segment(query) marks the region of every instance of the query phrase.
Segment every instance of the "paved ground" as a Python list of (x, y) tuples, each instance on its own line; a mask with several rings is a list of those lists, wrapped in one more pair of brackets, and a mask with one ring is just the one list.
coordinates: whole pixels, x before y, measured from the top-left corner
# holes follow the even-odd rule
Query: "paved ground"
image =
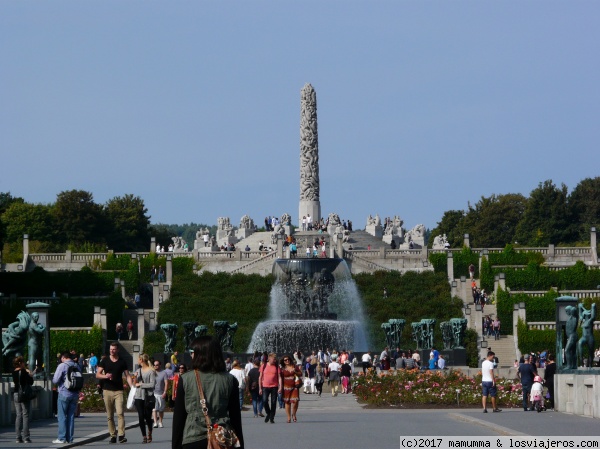
[[(554, 412), (524, 412), (520, 409), (484, 414), (478, 409), (412, 410), (380, 409), (365, 409), (356, 403), (352, 395), (340, 395), (336, 398), (302, 394), (297, 423), (287, 424), (284, 410), (278, 409), (274, 424), (266, 423), (261, 418), (254, 418), (250, 408), (243, 411), (243, 428), (247, 448), (278, 449), (285, 445), (286, 449), (300, 448), (306, 449), (338, 447), (351, 448), (399, 448), (399, 436), (517, 436), (521, 435), (578, 436), (600, 436), (600, 420)], [(21, 445), (15, 443), (13, 428), (0, 429), (0, 448), (39, 448), (84, 446), (89, 447), (108, 447), (106, 419), (104, 414), (84, 414), (75, 422), (75, 443), (71, 445), (52, 445), (51, 441), (57, 437), (57, 420), (34, 421), (31, 432), (33, 444)], [(148, 449), (148, 445), (143, 445), (140, 431), (133, 413), (126, 413), (128, 448), (133, 449)], [(163, 448), (170, 447), (172, 414), (167, 414), (164, 429), (154, 429), (152, 446)]]

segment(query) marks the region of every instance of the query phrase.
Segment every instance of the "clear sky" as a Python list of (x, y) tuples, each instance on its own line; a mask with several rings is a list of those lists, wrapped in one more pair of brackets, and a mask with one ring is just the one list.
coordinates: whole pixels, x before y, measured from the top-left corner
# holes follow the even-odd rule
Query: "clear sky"
[(76, 188), (92, 192), (97, 203), (130, 193), (144, 198), (152, 223), (216, 223), (219, 216), (229, 216), (234, 226), (245, 213), (261, 224), (265, 216), (289, 213), (297, 220), (299, 195), (299, 149), (300, 89), (309, 81), (317, 91), (322, 214), (334, 212), (363, 229), (368, 215), (401, 216), (407, 229), (421, 223), (433, 229), (446, 210), (463, 209), (489, 194), (529, 193), (547, 178), (573, 189), (582, 178), (599, 176), (600, 113), (600, 2), (596, 1), (182, 1), (1, 1), (0, 8), (0, 190), (36, 203), (53, 203), (59, 192)]

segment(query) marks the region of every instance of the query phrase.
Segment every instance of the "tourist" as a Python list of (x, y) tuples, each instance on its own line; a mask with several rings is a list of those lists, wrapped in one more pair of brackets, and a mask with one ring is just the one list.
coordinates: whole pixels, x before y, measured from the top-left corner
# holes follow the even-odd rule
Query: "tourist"
[(274, 419), (276, 411), (277, 395), (283, 388), (279, 365), (277, 361), (275, 353), (269, 353), (267, 362), (262, 365), (260, 370), (259, 389), (259, 394), (262, 394), (264, 407), (266, 412), (265, 422), (269, 422), (274, 423)]
[(179, 364), (177, 356), (178, 356), (178, 351), (175, 350), (172, 354), (170, 358), (171, 362), (173, 366), (178, 366)]
[(14, 370), (12, 375), (14, 386), (14, 392), (13, 396), (16, 414), (15, 428), (16, 434), (16, 443), (31, 443), (29, 423), (30, 425), (30, 408), (31, 410), (30, 400), (24, 400), (19, 403), (19, 388), (25, 389), (28, 386), (33, 385), (33, 378), (31, 372), (27, 367), (23, 357), (19, 355), (13, 361)]
[(437, 364), (438, 369), (443, 370), (445, 369), (445, 366), (446, 362), (442, 354), (440, 354), (438, 359)]
[(118, 348), (118, 343), (114, 342), (110, 345), (109, 351), (110, 353), (108, 357), (102, 359), (99, 364), (96, 377), (102, 380), (103, 396), (107, 415), (110, 438), (109, 442), (113, 444), (117, 442), (117, 429), (115, 426), (114, 415), (117, 414), (118, 424), (118, 439), (119, 443), (125, 443), (127, 440), (125, 436), (124, 402), (123, 385), (123, 375), (125, 375), (126, 380), (131, 389), (133, 385), (132, 380), (125, 360), (119, 357)]
[(468, 268), (470, 280), (474, 280), (475, 271), (475, 267), (474, 264), (471, 263)]
[(177, 390), (178, 384), (183, 373), (187, 372), (187, 367), (182, 364), (176, 367), (178, 372), (173, 375), (173, 382), (172, 395), (171, 400), (172, 400), (174, 404), (176, 399), (177, 394)]
[(247, 383), (249, 392), (252, 398), (252, 403), (254, 415), (255, 418), (259, 416), (264, 418), (263, 410), (263, 406), (262, 395), (259, 394), (259, 383), (260, 373), (259, 369), (260, 365), (260, 358), (254, 358), (252, 363), (252, 367), (249, 371), (247, 377)]
[(384, 371), (388, 371), (390, 368), (389, 348), (390, 347), (386, 346), (380, 355), (381, 370)]
[(555, 362), (555, 356), (552, 354), (547, 354), (547, 362), (545, 368), (544, 378), (544, 382), (548, 389), (548, 409), (554, 409), (554, 375), (556, 374), (556, 370), (557, 366)]
[(165, 273), (163, 268), (160, 264), (158, 272), (159, 282), (165, 282)]
[(153, 427), (156, 428), (164, 428), (163, 423), (164, 411), (166, 406), (166, 402), (169, 380), (169, 374), (166, 370), (162, 370), (160, 361), (154, 360), (153, 365), (156, 375), (155, 386), (154, 388), (155, 406), (152, 411)]
[(129, 340), (131, 340), (133, 335), (133, 328), (134, 328), (132, 320), (129, 320), (127, 324), (128, 341)]
[(138, 363), (140, 367), (136, 372), (132, 374), (132, 381), (136, 388), (135, 398), (134, 402), (136, 410), (138, 414), (138, 422), (143, 438), (143, 443), (148, 443), (152, 442), (152, 417), (153, 411), (148, 398), (155, 396), (154, 392), (156, 385), (156, 372), (150, 364), (148, 354), (141, 354), (138, 358)]
[(496, 317), (492, 323), (492, 327), (494, 335), (494, 339), (497, 340), (501, 339), (500, 338), (500, 327), (501, 323), (497, 316)]
[(521, 380), (523, 395), (523, 405), (524, 411), (529, 411), (529, 396), (533, 382), (534, 377), (538, 374), (534, 364), (530, 363), (531, 359), (530, 354), (526, 354), (522, 357), (524, 358), (524, 363), (520, 364), (518, 370), (518, 376)]
[(492, 359), (495, 355), (493, 351), (488, 351), (487, 356), (482, 365), (482, 397), (483, 413), (488, 413), (487, 408), (487, 397), (490, 396), (491, 398), (493, 412), (498, 412), (502, 411), (496, 407), (496, 395), (497, 391), (496, 386)]
[(88, 363), (90, 373), (95, 374), (96, 374), (98, 362), (98, 360), (94, 353), (92, 352), (91, 351)]
[(412, 355), (413, 360), (415, 361), (415, 365), (420, 368), (421, 363), (420, 353), (419, 355), (418, 351), (414, 351)]
[(292, 419), (295, 423), (297, 420), (296, 416), (299, 404), (299, 391), (296, 385), (297, 380), (299, 380), (302, 374), (295, 366), (290, 355), (285, 355), (281, 361), (283, 367), (281, 370), (283, 381), (283, 390), (282, 395), (287, 417), (287, 422), (290, 423)]
[[(139, 293), (137, 291), (134, 296), (134, 301), (136, 308), (140, 308), (141, 306), (141, 297)], [(130, 337), (129, 339), (131, 339)]]
[(334, 397), (338, 395), (338, 391), (340, 376), (340, 366), (337, 362), (337, 354), (332, 354), (331, 359), (332, 360), (329, 366), (329, 380), (331, 387), (332, 396)]
[(246, 384), (246, 376), (244, 371), (241, 367), (237, 359), (233, 361), (231, 371), (230, 369), (229, 374), (233, 376), (237, 379), (238, 383), (238, 387), (239, 405), (241, 411), (243, 407), (243, 401)]
[(322, 390), (325, 378), (324, 371), (325, 373), (325, 368), (323, 367), (319, 364), (316, 368), (315, 379), (315, 385), (319, 398), (322, 394)]
[(61, 363), (56, 370), (52, 382), (58, 385), (58, 437), (52, 443), (59, 444), (72, 443), (74, 436), (74, 422), (75, 414), (79, 398), (79, 391), (69, 391), (65, 385), (66, 376), (70, 367), (74, 367), (79, 369), (77, 364), (71, 358), (71, 354), (67, 352), (61, 353)]
[(157, 272), (155, 265), (152, 265), (151, 272), (150, 270), (150, 275), (151, 281), (155, 281), (154, 280), (156, 276)]
[(116, 330), (117, 340), (120, 341), (123, 331), (124, 330), (123, 327), (122, 323), (118, 322), (116, 325), (115, 330)]
[(164, 369), (165, 372), (169, 381), (172, 381), (174, 376), (174, 371), (172, 366), (171, 363), (167, 362)]
[(346, 394), (350, 393), (350, 380), (352, 373), (352, 369), (350, 364), (348, 360), (345, 360), (341, 366), (341, 378), (342, 390), (342, 394)]
[(177, 398), (173, 415), (172, 449), (193, 448), (206, 447), (207, 433), (206, 420), (201, 411), (192, 407), (200, 403), (199, 384), (203, 390), (206, 401), (207, 415), (214, 421), (233, 429), (239, 440), (239, 447), (243, 449), (244, 445), (241, 416), (237, 392), (238, 387), (237, 380), (226, 372), (220, 341), (210, 336), (202, 336), (195, 339), (191, 345), (193, 370), (183, 375), (177, 387)]
[(362, 362), (363, 374), (366, 374), (368, 369), (371, 367), (372, 357), (371, 359), (370, 351), (367, 351), (367, 352), (363, 354), (361, 360)]

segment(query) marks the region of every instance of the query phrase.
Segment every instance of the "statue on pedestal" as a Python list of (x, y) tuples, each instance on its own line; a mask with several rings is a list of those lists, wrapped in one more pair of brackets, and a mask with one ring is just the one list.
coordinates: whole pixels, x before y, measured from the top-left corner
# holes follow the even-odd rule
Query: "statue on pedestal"
[(411, 331), (412, 340), (415, 341), (416, 347), (417, 351), (418, 350), (422, 349), (422, 342), (421, 323), (419, 322), (413, 322), (411, 323), (412, 333)]
[(42, 338), (47, 327), (38, 322), (39, 318), (39, 313), (34, 311), (31, 315), (31, 321), (28, 330), (28, 334), (29, 338), (28, 343), (28, 361), (30, 370), (35, 371), (42, 371), (43, 367), (43, 353)]
[(420, 323), (421, 325), (421, 329), (423, 349), (429, 349), (433, 348), (434, 332), (434, 327), (436, 320), (434, 319), (422, 319)]
[(467, 319), (463, 318), (450, 318), (450, 324), (452, 328), (453, 338), (453, 344), (452, 348), (464, 348), (464, 336), (467, 326)]
[(453, 342), (454, 338), (452, 326), (449, 322), (441, 322), (440, 325), (440, 329), (441, 329), (444, 348), (444, 350), (450, 350), (452, 347)]
[(588, 350), (587, 367), (592, 367), (593, 358), (594, 358), (595, 341), (593, 332), (594, 328), (594, 321), (596, 317), (596, 304), (592, 303), (590, 310), (586, 310), (582, 303), (578, 304), (579, 317), (581, 321), (582, 335), (578, 342), (577, 350), (578, 354), (578, 359), (584, 360), (584, 349), (586, 346)]
[[(29, 329), (31, 322), (31, 317), (26, 311), (22, 311), (17, 315), (17, 320), (9, 325), (6, 331), (2, 333), (3, 348), (2, 355), (9, 357), (13, 357), (24, 354), (23, 352)], [(30, 366), (31, 369), (35, 368)]]
[(182, 325), (184, 329), (185, 348), (186, 352), (190, 350), (192, 341), (193, 341), (196, 336), (195, 334), (195, 330), (199, 323), (195, 322), (183, 322)]
[(569, 317), (566, 323), (566, 329), (567, 341), (565, 347), (565, 353), (566, 369), (577, 369), (577, 343), (578, 335), (577, 330), (578, 320), (578, 308), (574, 306), (565, 306), (565, 312)]
[(214, 321), (213, 325), (215, 329), (217, 339), (220, 341), (222, 348), (224, 352), (231, 352), (233, 349), (233, 337), (238, 328), (238, 324), (236, 323), (230, 325), (228, 321)]
[(161, 324), (160, 327), (163, 332), (164, 332), (166, 341), (164, 348), (164, 354), (172, 353), (176, 344), (176, 338), (178, 326), (174, 324)]
[(401, 337), (406, 321), (402, 319), (391, 319), (386, 323), (382, 323), (381, 327), (386, 334), (386, 340), (387, 344), (390, 348), (394, 348), (400, 346)]
[(201, 336), (207, 335), (208, 331), (208, 327), (204, 325), (197, 325), (194, 331), (195, 335), (195, 338), (197, 338)]

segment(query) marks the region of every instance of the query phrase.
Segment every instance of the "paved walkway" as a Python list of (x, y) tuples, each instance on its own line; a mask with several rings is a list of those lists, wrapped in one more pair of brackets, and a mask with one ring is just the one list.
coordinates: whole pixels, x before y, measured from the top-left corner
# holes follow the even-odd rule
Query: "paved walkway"
[[(301, 394), (301, 401), (298, 413), (298, 423), (287, 424), (284, 410), (278, 408), (274, 424), (264, 423), (264, 419), (254, 418), (250, 407), (243, 410), (243, 428), (247, 448), (278, 449), (309, 448), (313, 449), (343, 446), (345, 448), (399, 448), (399, 436), (517, 436), (521, 435), (554, 436), (600, 436), (600, 420), (587, 418), (556, 412), (524, 412), (520, 409), (505, 410), (501, 413), (482, 414), (480, 409), (409, 410), (387, 409), (366, 409), (357, 404), (352, 395), (343, 395), (333, 398), (329, 394), (321, 396)], [(46, 420), (33, 422), (31, 433), (33, 444), (21, 445), (15, 443), (14, 430), (10, 428), (0, 428), (0, 448), (48, 448), (81, 446), (92, 447), (108, 447), (108, 436), (105, 414), (89, 413), (77, 418), (75, 424), (75, 441), (73, 445), (54, 445), (50, 442), (57, 437), (57, 420)], [(143, 445), (140, 431), (137, 425), (137, 416), (129, 411), (126, 415), (128, 447), (132, 449), (149, 449), (148, 445)], [(152, 446), (167, 449), (171, 443), (172, 414), (168, 413), (165, 419), (165, 429), (154, 429)]]

